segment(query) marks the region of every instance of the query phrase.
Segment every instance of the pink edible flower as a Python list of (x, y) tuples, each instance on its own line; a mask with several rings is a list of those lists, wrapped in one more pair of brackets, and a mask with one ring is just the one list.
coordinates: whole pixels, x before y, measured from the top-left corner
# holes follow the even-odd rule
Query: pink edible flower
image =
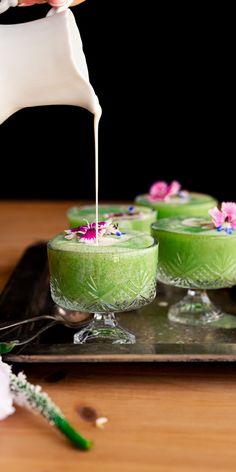
[[(81, 242), (94, 242), (96, 239), (96, 223), (92, 223), (87, 225), (79, 227), (77, 233)], [(101, 236), (104, 234), (110, 225), (110, 222), (98, 222), (98, 235)]]
[(218, 231), (220, 231), (224, 230), (226, 233), (231, 234), (233, 230), (236, 230), (236, 203), (230, 202), (223, 202), (220, 210), (216, 207), (212, 208), (214, 209), (209, 210), (209, 213), (213, 220), (213, 222)]
[(223, 213), (226, 214), (229, 221), (230, 222), (233, 229), (236, 229), (236, 203), (230, 202), (223, 202), (221, 208)]
[[(65, 238), (69, 240), (74, 238), (76, 236), (79, 241), (89, 243), (94, 243), (96, 240), (96, 223), (87, 223), (89, 224), (66, 230), (65, 231)], [(106, 221), (98, 222), (98, 236), (101, 237), (106, 234), (114, 234), (117, 236), (121, 236), (122, 234), (115, 225), (113, 225), (111, 219)]]
[(169, 185), (164, 181), (156, 181), (151, 187), (149, 191), (149, 200), (152, 201), (164, 201), (168, 199), (170, 197), (179, 194), (181, 187), (180, 183), (177, 181), (172, 181)]

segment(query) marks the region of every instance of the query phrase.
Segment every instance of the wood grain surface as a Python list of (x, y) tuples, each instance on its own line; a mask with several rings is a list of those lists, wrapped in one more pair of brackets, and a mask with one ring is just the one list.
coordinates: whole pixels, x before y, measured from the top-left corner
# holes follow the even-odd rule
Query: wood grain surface
[[(94, 440), (95, 445), (93, 450), (85, 453), (73, 449), (53, 427), (49, 427), (42, 418), (19, 407), (14, 415), (0, 423), (0, 463), (1, 471), (14, 472), (70, 472), (74, 471), (91, 472), (156, 472), (236, 471), (236, 373), (235, 364), (162, 364), (112, 364), (94, 364), (16, 365), (15, 369), (24, 369), (30, 381), (40, 383), (43, 387), (58, 404), (71, 422), (80, 432)], [(49, 202), (26, 203), (2, 202), (0, 206), (1, 225), (0, 250), (0, 285), (3, 286), (26, 246), (36, 241), (45, 240), (66, 227), (65, 212), (72, 202), (57, 203)], [(89, 406), (95, 408), (99, 416), (105, 416), (110, 420), (102, 431), (80, 417), (78, 411), (81, 406)]]

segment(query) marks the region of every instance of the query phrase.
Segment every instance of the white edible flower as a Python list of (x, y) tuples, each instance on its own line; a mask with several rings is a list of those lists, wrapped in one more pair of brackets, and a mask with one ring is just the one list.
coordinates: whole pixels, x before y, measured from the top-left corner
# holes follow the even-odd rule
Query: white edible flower
[(0, 420), (2, 420), (13, 413), (14, 413), (15, 410), (13, 406), (13, 396), (10, 389), (10, 382), (11, 368), (7, 364), (3, 362), (1, 356), (0, 358)]

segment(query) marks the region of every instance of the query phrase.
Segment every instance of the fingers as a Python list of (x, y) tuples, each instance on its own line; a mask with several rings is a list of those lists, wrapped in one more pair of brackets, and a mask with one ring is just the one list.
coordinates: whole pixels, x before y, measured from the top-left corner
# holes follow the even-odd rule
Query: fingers
[[(19, 0), (18, 4), (21, 6), (28, 6), (36, 4), (47, 3), (45, 0)], [(55, 8), (63, 6), (65, 2), (65, 0), (49, 0), (48, 2), (51, 6)], [(74, 0), (71, 6), (74, 6), (79, 4), (85, 1), (86, 0)], [(0, 6), (1, 4), (1, 0), (0, 1)]]
[[(63, 6), (66, 2), (66, 0), (48, 0), (48, 2), (52, 7), (57, 8)], [(73, 1), (70, 6), (74, 6), (79, 4), (85, 1), (86, 0), (73, 0)]]
[(18, 3), (19, 6), (30, 6), (36, 4), (46, 3), (45, 0), (19, 0)]
[(72, 6), (74, 6), (84, 2), (86, 0), (74, 0), (71, 5)]

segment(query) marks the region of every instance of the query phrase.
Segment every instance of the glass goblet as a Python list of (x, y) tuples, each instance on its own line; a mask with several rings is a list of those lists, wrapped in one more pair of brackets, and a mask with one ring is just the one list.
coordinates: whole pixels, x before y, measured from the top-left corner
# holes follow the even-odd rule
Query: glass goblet
[[(99, 219), (103, 220), (106, 219), (111, 219), (114, 223), (118, 223), (120, 230), (125, 232), (134, 230), (144, 232), (150, 234), (151, 228), (151, 223), (156, 222), (156, 212), (154, 209), (143, 206), (123, 205), (110, 203), (112, 204), (103, 204), (99, 205)], [(91, 222), (95, 220), (96, 212), (95, 205), (86, 205), (88, 206), (72, 207), (68, 209), (67, 214), (70, 229), (80, 225), (84, 225), (85, 221)]]
[(140, 195), (135, 198), (135, 202), (139, 205), (143, 205), (149, 207), (154, 208), (157, 212), (158, 219), (164, 218), (177, 217), (189, 217), (208, 216), (208, 212), (217, 202), (214, 198), (209, 195), (199, 193), (187, 192), (180, 192), (180, 194), (169, 197), (171, 198), (160, 200), (150, 200), (150, 195), (146, 194)]
[(119, 326), (115, 316), (116, 312), (135, 310), (153, 301), (156, 293), (156, 281), (158, 250), (158, 245), (152, 237), (138, 232), (131, 232), (119, 241), (113, 238), (104, 239), (103, 244), (87, 244), (72, 240), (67, 241), (62, 233), (48, 242), (48, 253), (50, 277), (51, 294), (55, 303), (65, 309), (93, 313), (95, 318), (83, 329), (74, 335), (74, 343), (79, 344), (97, 342), (108, 342), (114, 344), (127, 344), (135, 342), (135, 336), (127, 330)]
[(165, 284), (188, 289), (187, 295), (177, 303), (171, 306), (168, 313), (168, 317), (170, 321), (184, 324), (195, 325), (205, 324), (216, 321), (222, 316), (222, 311), (211, 302), (207, 294), (206, 289), (217, 289), (234, 286), (236, 282), (236, 233), (228, 234), (224, 231), (220, 232), (214, 228), (210, 218), (169, 218), (159, 220), (152, 225), (152, 233), (159, 241), (158, 279)]

